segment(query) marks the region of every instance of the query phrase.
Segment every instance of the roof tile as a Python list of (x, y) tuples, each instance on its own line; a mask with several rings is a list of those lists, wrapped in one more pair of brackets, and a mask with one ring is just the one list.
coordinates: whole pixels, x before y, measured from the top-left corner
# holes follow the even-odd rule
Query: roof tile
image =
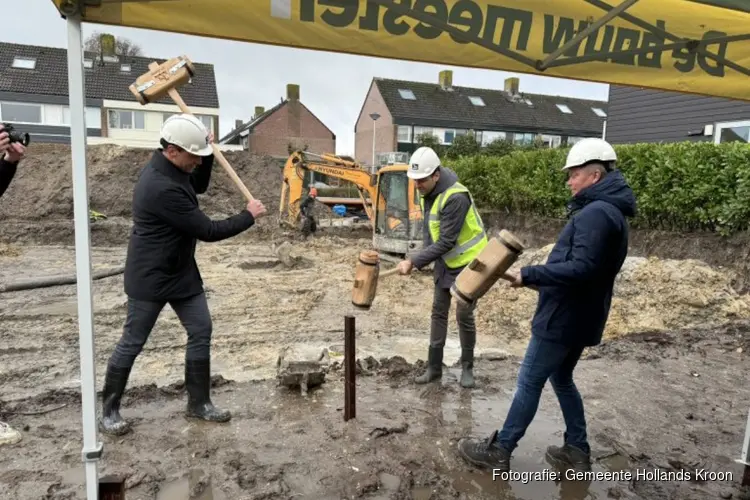
[[(588, 100), (557, 96), (520, 93), (521, 99), (513, 99), (509, 93), (501, 90), (453, 86), (451, 90), (443, 90), (438, 83), (432, 83), (376, 78), (376, 83), (396, 123), (443, 127), (514, 131), (534, 131), (575, 135), (595, 135), (601, 133), (604, 119), (596, 114), (592, 108), (600, 108), (607, 112), (607, 101)], [(410, 89), (416, 98), (412, 100), (401, 98), (399, 89)], [(486, 106), (476, 106), (470, 101), (469, 96), (481, 97)], [(566, 104), (573, 113), (567, 114), (560, 111), (555, 104)], [(524, 99), (528, 99), (533, 105), (528, 105)]]
[[(62, 96), (68, 96), (67, 49), (0, 42), (0, 91)], [(97, 63), (98, 54), (86, 52), (85, 57), (95, 60), (93, 68), (84, 68), (86, 94), (86, 98), (116, 100), (138, 102), (128, 88), (140, 75), (146, 73), (151, 62), (163, 63), (166, 59), (129, 56), (121, 57), (119, 62), (104, 62), (102, 66)], [(192, 78), (192, 83), (184, 85), (177, 90), (188, 106), (218, 108), (219, 102), (213, 65), (194, 62), (196, 75)], [(36, 66), (33, 70), (12, 68), (15, 56), (36, 58)], [(121, 64), (131, 64), (131, 72), (122, 72), (120, 68)], [(157, 103), (174, 104), (170, 97), (166, 96)]]

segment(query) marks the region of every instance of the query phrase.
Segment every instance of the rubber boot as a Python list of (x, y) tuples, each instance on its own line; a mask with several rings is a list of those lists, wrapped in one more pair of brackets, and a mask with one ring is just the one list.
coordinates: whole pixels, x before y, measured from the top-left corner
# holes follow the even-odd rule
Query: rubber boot
[(473, 373), (473, 369), (474, 353), (473, 349), (462, 349), (462, 355), (461, 359), (462, 371), (460, 382), (460, 385), (465, 388), (471, 388), (475, 387), (475, 383)]
[(441, 378), (442, 374), (443, 349), (441, 348), (430, 347), (428, 353), (428, 364), (426, 372), (422, 375), (415, 378), (415, 383), (420, 384), (424, 384)]
[(227, 410), (216, 408), (212, 403), (210, 397), (210, 359), (205, 360), (187, 360), (185, 367), (185, 382), (188, 395), (188, 400), (186, 414), (187, 418), (195, 418), (207, 421), (216, 422), (228, 422), (231, 418), (231, 413)]
[(127, 433), (131, 430), (130, 424), (121, 417), (119, 412), (122, 396), (126, 387), (131, 369), (131, 367), (124, 368), (108, 365), (104, 387), (102, 393), (102, 416), (99, 421), (99, 428), (102, 433), (113, 435), (123, 435)]

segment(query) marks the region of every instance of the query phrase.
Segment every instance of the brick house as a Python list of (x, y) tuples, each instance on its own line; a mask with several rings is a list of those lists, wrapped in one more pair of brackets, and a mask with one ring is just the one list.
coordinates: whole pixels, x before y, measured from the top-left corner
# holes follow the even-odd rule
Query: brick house
[[(0, 121), (13, 124), (18, 130), (29, 133), (34, 143), (70, 143), (70, 122), (67, 49), (61, 48), (0, 42)], [(141, 74), (146, 73), (150, 62), (162, 63), (165, 59), (85, 52), (83, 62), (86, 93), (85, 112), (88, 144), (117, 144), (131, 147), (152, 148), (158, 145), (160, 130), (164, 120), (173, 114), (180, 113), (180, 108), (167, 96), (156, 102), (141, 106), (128, 88)], [(195, 114), (217, 137), (219, 133), (219, 101), (213, 65), (194, 62), (196, 73), (191, 83), (180, 88), (180, 95)]]
[(334, 133), (307, 108), (300, 100), (299, 86), (295, 84), (287, 84), (287, 97), (273, 107), (267, 110), (260, 106), (256, 107), (253, 118), (244, 124), (241, 120), (235, 120), (235, 128), (221, 139), (218, 143), (228, 145), (240, 145), (245, 149), (254, 153), (282, 157), (288, 156), (290, 149), (305, 149), (317, 153), (335, 153), (336, 137)]
[(444, 145), (450, 145), (455, 137), (473, 131), (477, 140), (485, 146), (498, 138), (521, 144), (530, 143), (539, 137), (549, 148), (571, 144), (585, 137), (602, 137), (607, 111), (607, 101), (577, 99), (558, 96), (520, 93), (518, 78), (507, 78), (503, 89), (484, 89), (453, 86), (451, 70), (440, 71), (436, 83), (374, 78), (366, 96), (355, 126), (355, 159), (368, 165), (373, 163), (373, 141), (375, 156), (390, 152), (412, 153), (416, 148), (415, 139), (422, 134), (433, 134)]

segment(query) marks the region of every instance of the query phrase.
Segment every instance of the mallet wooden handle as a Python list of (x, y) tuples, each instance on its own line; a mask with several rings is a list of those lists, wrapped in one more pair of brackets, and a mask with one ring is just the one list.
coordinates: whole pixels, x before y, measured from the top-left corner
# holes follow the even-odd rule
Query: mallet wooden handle
[(397, 273), (398, 272), (398, 268), (396, 267), (393, 268), (383, 272), (379, 273), (379, 277), (383, 277), (392, 275)]
[[(248, 202), (254, 199), (252, 195), (226, 159), (216, 144), (212, 143), (212, 147), (215, 156), (230, 177), (240, 190), (247, 200)], [(192, 113), (175, 88), (168, 90), (170, 96), (185, 114), (191, 114)]]
[[(253, 200), (254, 198), (226, 159), (221, 151), (216, 144), (212, 143), (212, 147), (214, 155), (232, 180), (237, 186), (248, 202)], [(168, 94), (181, 110), (183, 113), (193, 115), (192, 111), (188, 107), (175, 88), (169, 88)], [(150, 70), (155, 71), (159, 66), (157, 63), (153, 62), (148, 65)]]
[[(379, 277), (384, 277), (392, 275), (397, 273), (399, 268), (395, 267), (393, 268), (383, 272), (379, 273)], [(510, 275), (506, 273), (502, 274), (502, 279), (509, 281), (514, 281), (514, 278)]]
[[(384, 277), (392, 275), (397, 273), (399, 268), (395, 267), (393, 268), (383, 272), (379, 273), (379, 277)], [(505, 273), (500, 277), (503, 279), (507, 281), (512, 282), (514, 281), (514, 277), (507, 273)]]

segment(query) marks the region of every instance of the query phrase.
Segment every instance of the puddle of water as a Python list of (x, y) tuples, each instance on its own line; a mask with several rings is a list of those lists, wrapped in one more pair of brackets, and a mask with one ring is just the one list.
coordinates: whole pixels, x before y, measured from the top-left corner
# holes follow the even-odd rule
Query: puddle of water
[(166, 484), (162, 486), (155, 500), (227, 500), (227, 497), (217, 488), (212, 487), (210, 479), (199, 470), (192, 470), (187, 475), (180, 479)]
[[(598, 474), (595, 480), (576, 480), (569, 479), (545, 460), (546, 446), (562, 443), (564, 424), (561, 413), (554, 403), (554, 394), (543, 393), (542, 400), (554, 404), (544, 407), (540, 406), (535, 418), (514, 453), (511, 463), (511, 470), (515, 475), (506, 481), (489, 471), (480, 470), (464, 464), (454, 445), (442, 451), (444, 455), (454, 457), (459, 466), (447, 461), (440, 474), (451, 479), (455, 490), (472, 498), (494, 498), (512, 500), (529, 499), (588, 500), (608, 497), (608, 489), (622, 483), (627, 478), (613, 474), (602, 474), (630, 469), (627, 459), (618, 454), (608, 455), (601, 460), (595, 460), (591, 471)], [(502, 426), (512, 399), (512, 393), (509, 389), (507, 394), (502, 393), (486, 395), (464, 391), (437, 391), (430, 398), (428, 409), (441, 417), (444, 422), (459, 427), (464, 435), (483, 438)], [(430, 487), (412, 489), (413, 498), (429, 498), (431, 493)]]
[(432, 488), (428, 487), (418, 487), (411, 490), (413, 500), (429, 500), (432, 494)]
[(617, 472), (622, 471), (627, 471), (631, 469), (630, 464), (627, 458), (623, 456), (618, 453), (613, 453), (613, 454), (605, 456), (599, 459), (598, 462), (609, 471), (613, 471)]
[(85, 473), (85, 468), (82, 466), (79, 467), (71, 468), (60, 474), (64, 483), (73, 484), (84, 484), (86, 480)]

